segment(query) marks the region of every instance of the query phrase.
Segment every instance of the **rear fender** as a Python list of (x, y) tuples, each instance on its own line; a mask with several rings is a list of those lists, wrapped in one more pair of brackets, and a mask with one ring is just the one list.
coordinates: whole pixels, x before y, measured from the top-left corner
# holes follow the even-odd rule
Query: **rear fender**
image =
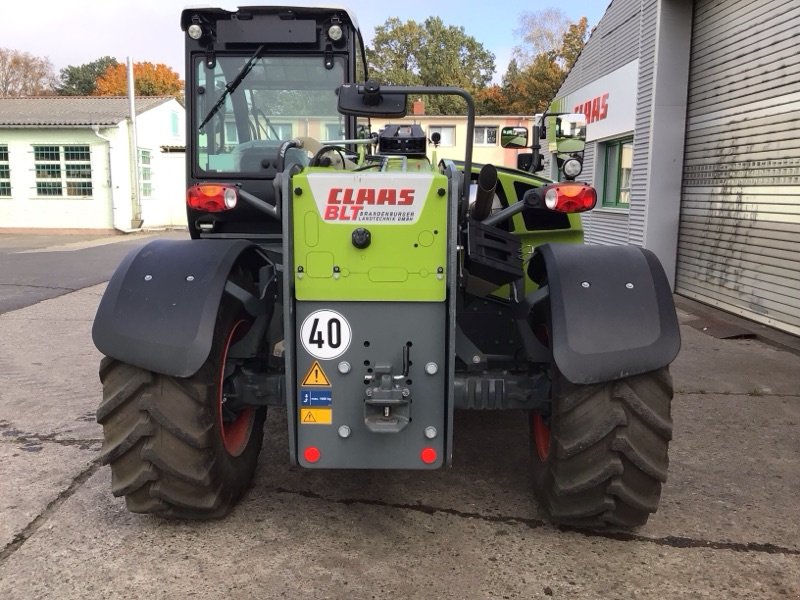
[(528, 275), (536, 282), (549, 288), (551, 343), (555, 364), (568, 380), (577, 384), (587, 384), (618, 379), (657, 369), (672, 363), (680, 348), (680, 333), (670, 287), (660, 262), (652, 252), (635, 246), (614, 246), (555, 244), (546, 244), (537, 248), (529, 266)]
[[(209, 356), (219, 306), (231, 272), (237, 262), (244, 263), (257, 274), (257, 269), (270, 263), (256, 245), (243, 240), (188, 240), (182, 241), (156, 240), (130, 253), (119, 266), (110, 281), (99, 305), (92, 331), (93, 341), (100, 352), (115, 359), (152, 371), (179, 377), (188, 377), (197, 372)], [(244, 292), (239, 286), (230, 286), (235, 295), (242, 296)]]

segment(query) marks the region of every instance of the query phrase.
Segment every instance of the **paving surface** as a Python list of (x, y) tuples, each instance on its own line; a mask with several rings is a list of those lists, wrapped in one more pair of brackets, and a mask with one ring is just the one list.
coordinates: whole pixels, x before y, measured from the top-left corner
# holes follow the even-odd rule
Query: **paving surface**
[(189, 239), (186, 231), (153, 232), (125, 235), (96, 235), (88, 234), (72, 235), (40, 234), (36, 235), (0, 234), (0, 314), (25, 307), (44, 300), (56, 297), (107, 281), (113, 273), (116, 266), (129, 251), (158, 237), (173, 239)]
[[(661, 508), (645, 527), (633, 533), (588, 534), (551, 527), (533, 500), (526, 420), (522, 413), (457, 414), (454, 468), (435, 472), (306, 471), (287, 465), (285, 413), (274, 409), (269, 416), (264, 449), (252, 490), (226, 520), (208, 522), (173, 522), (127, 513), (123, 501), (110, 496), (110, 470), (97, 464), (101, 432), (93, 417), (101, 392), (96, 372), (100, 357), (90, 341), (91, 322), (104, 285), (97, 285), (0, 315), (0, 596), (3, 600), (121, 598), (621, 598), (800, 598), (800, 355), (751, 339), (720, 340), (684, 324), (683, 349), (672, 369), (676, 393), (673, 408), (675, 427), (669, 479), (663, 491)], [(683, 324), (698, 317), (680, 310)]]

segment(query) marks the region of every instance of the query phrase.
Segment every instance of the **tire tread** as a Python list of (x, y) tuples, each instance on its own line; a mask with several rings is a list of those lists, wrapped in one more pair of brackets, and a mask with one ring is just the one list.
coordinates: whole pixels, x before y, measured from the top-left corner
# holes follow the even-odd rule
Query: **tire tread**
[(595, 529), (611, 527), (630, 528), (641, 526), (658, 507), (662, 484), (667, 480), (668, 462), (668, 445), (672, 435), (670, 408), (673, 391), (667, 367), (655, 371), (611, 382), (581, 386), (569, 383), (558, 373), (554, 382), (550, 455), (543, 462), (533, 450), (538, 495), (543, 506), (555, 523)]

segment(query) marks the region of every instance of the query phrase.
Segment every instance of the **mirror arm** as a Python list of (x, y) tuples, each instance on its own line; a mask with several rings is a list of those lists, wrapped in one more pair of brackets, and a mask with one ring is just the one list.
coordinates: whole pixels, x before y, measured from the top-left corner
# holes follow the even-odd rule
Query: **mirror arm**
[(531, 147), (532, 153), (531, 162), (529, 168), (529, 172), (533, 174), (542, 169), (541, 139), (544, 135), (544, 116), (542, 116), (542, 125), (534, 124), (533, 129), (533, 142)]

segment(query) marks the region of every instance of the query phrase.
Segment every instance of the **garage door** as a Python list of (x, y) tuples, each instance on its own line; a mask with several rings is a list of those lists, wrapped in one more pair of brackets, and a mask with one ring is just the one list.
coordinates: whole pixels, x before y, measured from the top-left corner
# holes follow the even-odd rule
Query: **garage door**
[(795, 334), (800, 334), (800, 121), (800, 55), (797, 51), (797, 40), (800, 33), (800, 2), (780, 0), (702, 0), (695, 3), (676, 288), (678, 293)]

